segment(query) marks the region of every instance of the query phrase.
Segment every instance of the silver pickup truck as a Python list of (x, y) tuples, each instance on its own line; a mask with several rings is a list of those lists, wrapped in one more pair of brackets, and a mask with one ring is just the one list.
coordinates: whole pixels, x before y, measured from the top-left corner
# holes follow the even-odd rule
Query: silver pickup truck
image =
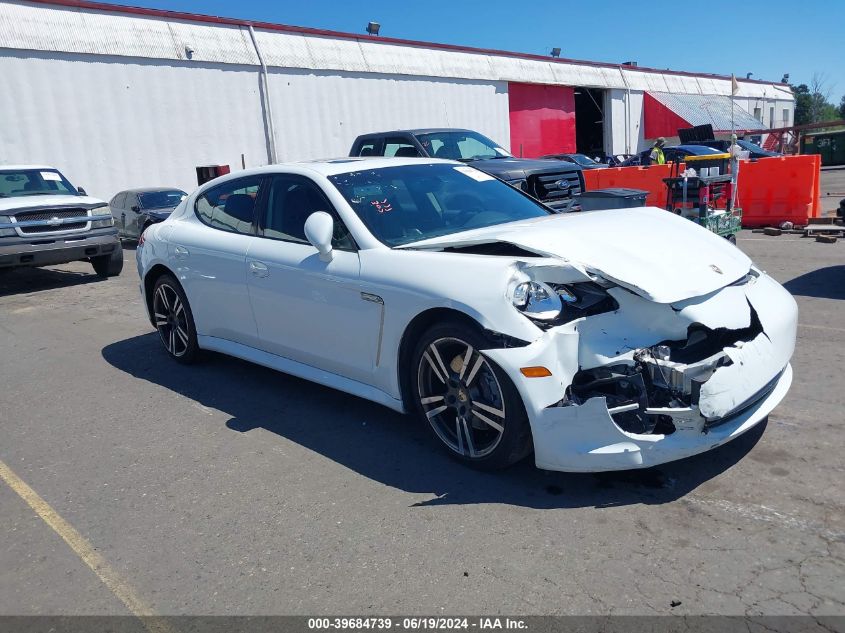
[(21, 267), (32, 267), (61, 264), (77, 260), (90, 261), (97, 275), (107, 277), (119, 275), (123, 266), (122, 248), (109, 206), (103, 201), (87, 196), (83, 190), (75, 188), (57, 169), (47, 166), (0, 165), (0, 270)]

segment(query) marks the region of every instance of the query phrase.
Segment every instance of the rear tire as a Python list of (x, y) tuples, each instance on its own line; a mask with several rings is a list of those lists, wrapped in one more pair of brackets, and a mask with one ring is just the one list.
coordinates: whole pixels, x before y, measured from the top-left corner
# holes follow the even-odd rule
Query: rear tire
[(512, 465), (528, 455), (533, 447), (528, 419), (520, 396), (507, 373), (477, 351), (491, 346), (479, 330), (455, 319), (431, 326), (420, 338), (414, 350), (408, 371), (415, 414), (433, 433), (438, 442), (451, 456), (472, 467), (483, 470), (497, 470)]
[(193, 318), (189, 303), (181, 286), (170, 274), (164, 274), (156, 280), (153, 290), (151, 310), (154, 324), (159, 334), (161, 342), (170, 357), (183, 364), (191, 364), (196, 361), (199, 350)]
[(118, 239), (115, 251), (109, 254), (92, 257), (90, 260), (96, 274), (102, 278), (106, 278), (119, 275), (123, 268), (123, 256), (122, 245)]

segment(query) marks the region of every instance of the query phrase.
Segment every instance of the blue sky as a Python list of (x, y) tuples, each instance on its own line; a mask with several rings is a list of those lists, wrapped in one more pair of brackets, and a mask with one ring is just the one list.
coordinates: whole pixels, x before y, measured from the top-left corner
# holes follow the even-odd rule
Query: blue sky
[(117, 4), (135, 5), (360, 33), (370, 19), (382, 23), (380, 35), (547, 55), (552, 47), (561, 47), (563, 57), (612, 62), (635, 60), (642, 66), (745, 76), (748, 71), (756, 78), (778, 81), (788, 71), (792, 83), (808, 83), (815, 72), (823, 73), (831, 90), (831, 102), (838, 103), (845, 90), (845, 51), (842, 38), (845, 25), (845, 0), (599, 0), (534, 0), (523, 2), (508, 0), (297, 0), (144, 0), (116, 0)]

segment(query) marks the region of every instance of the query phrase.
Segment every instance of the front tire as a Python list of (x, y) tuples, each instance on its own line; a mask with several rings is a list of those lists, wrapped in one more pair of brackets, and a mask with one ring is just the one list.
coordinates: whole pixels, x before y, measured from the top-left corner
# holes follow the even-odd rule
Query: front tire
[(93, 257), (90, 260), (96, 274), (102, 278), (106, 278), (119, 275), (123, 268), (123, 256), (122, 245), (118, 239), (115, 249), (110, 254)]
[(193, 318), (189, 303), (182, 288), (171, 275), (165, 274), (158, 278), (154, 286), (152, 298), (152, 306), (153, 320), (163, 345), (170, 357), (183, 364), (191, 364), (196, 360), (199, 350)]
[(498, 366), (478, 352), (490, 345), (479, 330), (459, 321), (450, 321), (432, 326), (420, 338), (415, 348), (409, 370), (413, 405), (418, 417), (431, 429), (439, 443), (451, 456), (472, 467), (485, 470), (501, 469), (518, 462), (530, 453), (532, 446), (529, 424), (521, 398), (509, 377)]

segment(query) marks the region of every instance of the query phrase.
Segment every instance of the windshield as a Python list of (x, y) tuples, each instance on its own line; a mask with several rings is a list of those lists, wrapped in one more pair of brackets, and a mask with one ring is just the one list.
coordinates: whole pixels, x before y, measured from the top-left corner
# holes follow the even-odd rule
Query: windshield
[(589, 157), (583, 154), (571, 154), (571, 156), (575, 162), (581, 165), (587, 165), (589, 166), (599, 164), (595, 161)]
[(145, 209), (168, 208), (177, 206), (188, 194), (180, 190), (163, 190), (152, 192), (143, 192), (139, 194), (141, 207)]
[(757, 153), (770, 153), (769, 151), (753, 143), (741, 139), (736, 141), (738, 145), (745, 150)]
[(46, 195), (80, 195), (70, 182), (60, 173), (54, 169), (34, 169), (10, 170), (0, 169), (0, 198)]
[(508, 152), (489, 139), (480, 134), (470, 131), (444, 131), (417, 135), (418, 140), (424, 148), (429, 156), (434, 158), (467, 161), (483, 159), (502, 158), (511, 156)]
[(551, 211), (533, 199), (491, 176), (472, 167), (452, 164), (420, 164), (366, 170), (330, 176), (329, 180), (340, 192), (375, 237), (389, 246), (398, 246), (430, 238), (478, 228), (548, 215)]

